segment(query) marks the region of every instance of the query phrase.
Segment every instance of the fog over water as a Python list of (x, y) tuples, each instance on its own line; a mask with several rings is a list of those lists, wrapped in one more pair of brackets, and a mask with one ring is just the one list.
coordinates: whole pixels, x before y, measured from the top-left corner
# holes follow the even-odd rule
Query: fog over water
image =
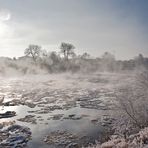
[(18, 147), (25, 148), (114, 148), (118, 147), (125, 148), (146, 148), (148, 145), (148, 44), (148, 1), (144, 0), (58, 0), (12, 0), (0, 0), (0, 148), (14, 148)]

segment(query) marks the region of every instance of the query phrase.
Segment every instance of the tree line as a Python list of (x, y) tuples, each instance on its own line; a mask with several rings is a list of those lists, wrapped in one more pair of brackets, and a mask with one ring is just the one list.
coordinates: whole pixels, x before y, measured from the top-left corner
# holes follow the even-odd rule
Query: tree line
[(115, 72), (144, 69), (148, 69), (148, 58), (143, 56), (144, 55), (140, 54), (136, 57), (132, 59), (128, 60), (116, 60), (115, 56), (112, 54), (108, 52), (106, 52), (100, 57), (93, 58), (89, 53), (85, 52), (81, 55), (77, 55), (75, 51), (75, 47), (73, 44), (69, 43), (62, 42), (59, 48), (58, 52), (53, 51), (49, 52), (38, 45), (30, 44), (24, 51), (24, 56), (17, 58), (9, 59), (11, 58), (6, 58), (4, 63), (0, 57), (1, 64), (2, 63), (0, 67), (0, 73), (6, 70), (6, 68), (12, 68), (16, 70), (22, 71), (24, 74), (29, 72), (30, 73), (38, 73), (34, 71), (36, 71), (39, 69), (44, 71), (44, 70), (50, 73), (67, 72), (65, 71), (76, 72), (94, 72), (98, 71), (102, 72), (105, 71), (111, 72)]
[(106, 52), (101, 56), (103, 57), (93, 58), (86, 52), (81, 55), (76, 55), (75, 50), (74, 52), (75, 47), (73, 44), (62, 42), (60, 46), (60, 52), (52, 52), (48, 53), (46, 50), (42, 50), (41, 47), (42, 46), (34, 45), (29, 45), (29, 47), (25, 49), (25, 53), (24, 51), (25, 56), (28, 56), (32, 58), (34, 62), (37, 62), (37, 59), (43, 59), (48, 58), (52, 60), (53, 64), (56, 63), (64, 61), (67, 62), (73, 61), (73, 62), (77, 61), (77, 63), (82, 64), (82, 60), (84, 60), (86, 63), (89, 62), (94, 65), (92, 65), (93, 67), (96, 63), (97, 67), (94, 68), (98, 70), (111, 71), (129, 70), (133, 70), (140, 67), (141, 68), (148, 68), (148, 58), (146, 58), (141, 54), (140, 54), (136, 57), (133, 59), (121, 61), (122, 60), (116, 60), (114, 55), (108, 52)]

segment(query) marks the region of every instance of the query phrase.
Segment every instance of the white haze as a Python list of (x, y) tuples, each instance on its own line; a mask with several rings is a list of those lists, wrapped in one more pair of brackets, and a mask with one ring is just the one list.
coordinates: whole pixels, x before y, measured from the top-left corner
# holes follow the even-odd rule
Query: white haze
[[(1, 10), (0, 17), (3, 21), (0, 21), (0, 37), (1, 41), (0, 46), (0, 56), (4, 56), (15, 57), (22, 56), (26, 47), (30, 44), (37, 44), (50, 51), (53, 50), (58, 51), (59, 46), (62, 41), (73, 43), (76, 47), (76, 52), (79, 54), (85, 52), (87, 52), (96, 57), (102, 55), (106, 51), (113, 52), (118, 59), (128, 59), (134, 57), (140, 53), (142, 53), (147, 56), (148, 54), (147, 47), (148, 47), (146, 31), (147, 31), (143, 24), (140, 20), (137, 15), (133, 13), (129, 13), (124, 7), (120, 10), (114, 3), (110, 3), (100, 1), (92, 3), (92, 5), (87, 1), (70, 1), (64, 0), (63, 2), (55, 1), (45, 1), (44, 3), (40, 1), (20, 2), (15, 0), (16, 5), (12, 6), (6, 3), (7, 8), (0, 7)], [(71, 8), (67, 8), (68, 4)], [(94, 5), (96, 4), (96, 8)]]

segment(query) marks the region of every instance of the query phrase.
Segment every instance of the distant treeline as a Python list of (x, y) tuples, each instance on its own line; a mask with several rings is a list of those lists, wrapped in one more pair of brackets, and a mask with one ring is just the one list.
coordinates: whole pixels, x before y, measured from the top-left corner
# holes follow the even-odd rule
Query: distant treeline
[(13, 59), (5, 57), (0, 57), (0, 74), (3, 75), (12, 75), (16, 73), (21, 74), (28, 74), (49, 73), (71, 72), (75, 73), (76, 72), (94, 72), (98, 71), (103, 72), (105, 71), (110, 72), (115, 72), (144, 69), (148, 69), (148, 58), (145, 57), (141, 54), (134, 58), (129, 60), (116, 60), (114, 55), (108, 52), (105, 52), (101, 57), (93, 58), (87, 53), (86, 52), (81, 55), (77, 55), (74, 50), (75, 48), (72, 44), (68, 43), (61, 43), (60, 49), (59, 52), (47, 52), (46, 50), (42, 50), (41, 46), (35, 45), (30, 45), (26, 48), (24, 52), (24, 56), (17, 58), (13, 58)]

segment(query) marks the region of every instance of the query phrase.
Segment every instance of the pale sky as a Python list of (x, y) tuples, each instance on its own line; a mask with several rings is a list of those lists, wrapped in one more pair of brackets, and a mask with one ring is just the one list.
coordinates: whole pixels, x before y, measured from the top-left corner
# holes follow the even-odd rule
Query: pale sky
[(37, 44), (41, 46), (45, 49), (49, 51), (58, 51), (61, 42), (67, 42), (71, 43), (76, 47), (75, 51), (79, 54), (86, 52), (90, 53), (93, 56), (98, 57), (102, 55), (106, 51), (113, 53), (117, 59), (128, 59), (134, 57), (140, 53), (141, 53), (145, 56), (148, 56), (148, 0), (0, 0), (0, 56), (5, 56), (14, 57), (23, 56), (24, 50), (30, 44)]

